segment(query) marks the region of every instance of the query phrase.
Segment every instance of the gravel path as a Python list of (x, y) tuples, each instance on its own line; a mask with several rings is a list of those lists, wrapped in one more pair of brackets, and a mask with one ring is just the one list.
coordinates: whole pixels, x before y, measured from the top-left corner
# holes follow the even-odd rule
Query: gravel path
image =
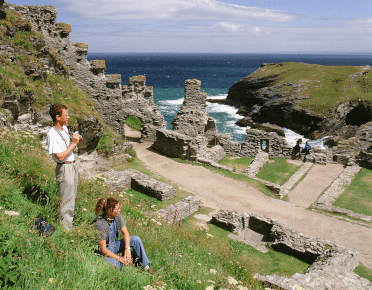
[(216, 209), (227, 209), (261, 214), (280, 221), (302, 233), (319, 238), (335, 242), (339, 244), (356, 250), (360, 252), (360, 261), (366, 266), (372, 269), (372, 229), (340, 220), (335, 217), (331, 217), (307, 210), (302, 207), (294, 206), (293, 204), (269, 198), (254, 188), (245, 183), (234, 180), (212, 172), (203, 167), (180, 163), (174, 161), (168, 158), (155, 153), (147, 149), (151, 145), (148, 143), (134, 143), (134, 149), (136, 150), (138, 158), (144, 162), (149, 168), (173, 182), (179, 185), (179, 187), (188, 191), (194, 194), (202, 200), (204, 206), (210, 207)]
[(336, 164), (327, 164), (326, 166), (317, 164), (315, 164), (310, 170), (305, 177), (293, 190), (288, 193), (289, 201), (290, 202), (302, 207), (307, 208), (315, 202), (318, 198), (321, 193), (341, 174), (344, 169), (342, 165)]

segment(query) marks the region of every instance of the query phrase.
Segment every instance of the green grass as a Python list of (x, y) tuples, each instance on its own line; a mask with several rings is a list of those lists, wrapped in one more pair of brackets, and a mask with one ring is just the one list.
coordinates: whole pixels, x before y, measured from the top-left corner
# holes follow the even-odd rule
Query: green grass
[(349, 186), (333, 204), (335, 206), (340, 207), (351, 210), (355, 212), (371, 216), (372, 214), (372, 194), (371, 196), (372, 188), (372, 171), (364, 168), (362, 168), (360, 172), (356, 174), (353, 180)]
[(224, 165), (233, 169), (235, 173), (243, 173), (245, 169), (249, 166), (254, 158), (246, 157), (235, 158), (231, 156), (225, 156), (223, 159), (218, 162), (219, 164)]
[(261, 179), (269, 181), (279, 185), (282, 185), (301, 167), (287, 162), (286, 159), (282, 158), (273, 158), (275, 159), (270, 159), (275, 162), (267, 162), (264, 166), (256, 176)]
[[(203, 289), (210, 284), (207, 280), (214, 280), (219, 287), (230, 287), (226, 278), (232, 276), (251, 289), (263, 289), (263, 286), (251, 277), (254, 272), (265, 274), (292, 275), (296, 272), (305, 272), (308, 265), (279, 253), (273, 251), (265, 255), (244, 244), (226, 238), (227, 232), (213, 226), (207, 230), (216, 238), (209, 238), (206, 231), (198, 229), (193, 223), (193, 218), (184, 219), (183, 226), (169, 225), (162, 221), (154, 222), (152, 212), (160, 207), (160, 202), (140, 193), (130, 190), (125, 193), (113, 193), (99, 180), (92, 181), (80, 179), (75, 212), (74, 229), (67, 233), (58, 225), (58, 207), (59, 201), (54, 174), (54, 164), (49, 161), (41, 147), (38, 138), (30, 134), (1, 131), (0, 180), (0, 204), (4, 210), (14, 210), (20, 212), (20, 216), (0, 215), (0, 283), (2, 288), (23, 289), (140, 289), (147, 285), (167, 284), (167, 289)], [(93, 208), (97, 199), (103, 196), (114, 196), (120, 200), (122, 211), (130, 233), (141, 236), (154, 268), (161, 269), (156, 276), (150, 276), (135, 268), (127, 268), (120, 272), (106, 264), (101, 257), (92, 253), (97, 246), (96, 236), (89, 224), (94, 217)], [(45, 215), (56, 227), (56, 232), (48, 238), (41, 235), (33, 228), (34, 218), (39, 213)], [(209, 269), (215, 269), (218, 274), (211, 274)], [(25, 195), (27, 188), (32, 188), (29, 195)], [(134, 166), (138, 162), (134, 162), (129, 165)]]
[(134, 116), (130, 116), (127, 118), (126, 119), (125, 123), (131, 128), (138, 131), (141, 131), (141, 121), (138, 117)]
[(360, 276), (367, 279), (371, 282), (372, 282), (372, 271), (368, 268), (366, 267), (362, 264), (360, 264), (355, 270), (354, 272)]

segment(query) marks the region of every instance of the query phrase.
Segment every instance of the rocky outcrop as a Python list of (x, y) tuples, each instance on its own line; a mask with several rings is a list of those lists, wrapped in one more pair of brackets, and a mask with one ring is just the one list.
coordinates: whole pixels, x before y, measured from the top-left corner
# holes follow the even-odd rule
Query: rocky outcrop
[(355, 251), (336, 244), (331, 242), (319, 239), (305, 235), (294, 230), (275, 220), (260, 215), (244, 213), (235, 211), (225, 211), (221, 210), (212, 217), (211, 223), (233, 232), (243, 231), (245, 229), (250, 229), (262, 235), (262, 240), (266, 242), (270, 242), (273, 249), (295, 257), (312, 265), (310, 266), (305, 274), (301, 274), (297, 273), (291, 277), (282, 277), (275, 275), (262, 276), (257, 273), (253, 277), (267, 284), (290, 290), (295, 289), (307, 289), (316, 290), (327, 289), (338, 290), (361, 289), (372, 289), (372, 284), (366, 279), (362, 278), (353, 272), (359, 264), (359, 253)]
[[(263, 64), (257, 71), (235, 83), (230, 89), (227, 98), (231, 104), (237, 107), (244, 106), (244, 110), (239, 110), (243, 115), (251, 117), (253, 121), (261, 123), (268, 122), (291, 129), (312, 139), (317, 139), (329, 135), (337, 135), (343, 139), (353, 136), (357, 127), (372, 120), (371, 103), (363, 100), (362, 92), (359, 100), (341, 102), (341, 96), (346, 95), (357, 86), (367, 94), (372, 85), (364, 79), (368, 77), (371, 67), (368, 66), (354, 69), (359, 71), (346, 77), (341, 73), (330, 76), (333, 89), (339, 93), (340, 99), (330, 100), (330, 102), (334, 102), (327, 111), (316, 111), (302, 103), (317, 92), (326, 93), (320, 90), (329, 83), (323, 84), (324, 80), (314, 75), (298, 80), (298, 69), (302, 74), (313, 69), (314, 73), (318, 73), (318, 66), (298, 63), (296, 67), (291, 63), (283, 63), (279, 64)], [(340, 70), (345, 69), (340, 66)], [(324, 98), (329, 97), (324, 94)]]

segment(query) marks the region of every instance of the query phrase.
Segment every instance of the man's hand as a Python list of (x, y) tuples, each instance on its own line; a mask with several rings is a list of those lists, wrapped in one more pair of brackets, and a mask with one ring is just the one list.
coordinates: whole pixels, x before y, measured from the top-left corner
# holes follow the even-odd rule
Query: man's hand
[(128, 265), (132, 263), (131, 254), (131, 253), (130, 249), (125, 249), (124, 254), (124, 258), (123, 256), (124, 263), (122, 264), (127, 265)]
[(82, 136), (81, 136), (77, 133), (73, 133), (73, 136), (72, 143), (77, 144), (83, 139)]

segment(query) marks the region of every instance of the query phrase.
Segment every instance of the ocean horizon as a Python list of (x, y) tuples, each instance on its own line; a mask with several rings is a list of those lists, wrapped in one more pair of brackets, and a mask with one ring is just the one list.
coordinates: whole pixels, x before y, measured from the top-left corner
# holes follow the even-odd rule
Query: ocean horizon
[[(209, 98), (213, 99), (226, 97), (229, 89), (234, 83), (247, 76), (259, 68), (262, 63), (302, 62), (311, 64), (357, 66), (372, 65), (372, 53), (359, 54), (339, 53), (335, 54), (325, 53), (297, 53), (293, 54), (275, 53), (244, 54), (240, 53), (88, 53), (88, 60), (99, 59), (105, 60), (106, 64), (105, 74), (122, 74), (122, 85), (128, 84), (130, 76), (146, 75), (146, 86), (153, 86), (154, 92), (154, 101), (167, 122), (167, 128), (172, 129), (171, 122), (183, 103), (185, 79), (195, 79), (201, 80), (201, 90), (207, 93)], [(206, 112), (214, 118), (219, 132), (231, 134), (233, 141), (243, 142), (246, 136), (245, 129), (234, 124), (243, 117), (237, 114), (237, 109), (230, 106), (208, 102)], [(283, 128), (288, 142), (293, 145), (296, 139), (303, 137), (290, 130)], [(309, 144), (322, 146), (324, 140), (314, 140)]]

